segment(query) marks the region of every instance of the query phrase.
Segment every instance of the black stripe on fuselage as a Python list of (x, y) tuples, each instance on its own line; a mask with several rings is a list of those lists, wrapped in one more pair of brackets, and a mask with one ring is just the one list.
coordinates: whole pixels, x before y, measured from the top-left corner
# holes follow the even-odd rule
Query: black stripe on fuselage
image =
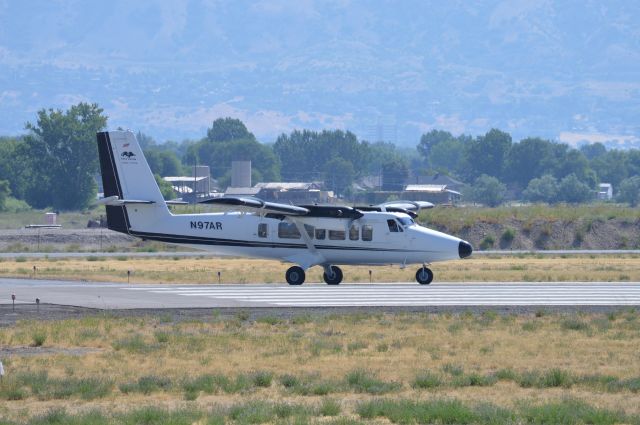
[[(131, 230), (129, 234), (145, 239), (177, 244), (201, 245), (224, 246), (249, 247), (256, 248), (278, 248), (301, 249), (307, 249), (306, 244), (270, 242), (268, 241), (263, 242), (228, 239), (212, 238), (194, 236), (141, 232)], [(387, 252), (418, 252), (418, 250), (365, 247), (326, 245), (315, 245), (315, 249), (326, 250), (345, 250), (364, 251)], [(422, 252), (433, 252), (431, 251), (419, 251)]]

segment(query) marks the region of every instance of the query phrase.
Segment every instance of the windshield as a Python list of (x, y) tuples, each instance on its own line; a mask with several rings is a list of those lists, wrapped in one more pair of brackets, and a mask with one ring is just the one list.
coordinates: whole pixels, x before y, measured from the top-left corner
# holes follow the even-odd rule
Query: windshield
[(398, 220), (403, 224), (401, 225), (408, 226), (414, 224), (414, 220), (412, 218), (406, 217), (399, 217)]

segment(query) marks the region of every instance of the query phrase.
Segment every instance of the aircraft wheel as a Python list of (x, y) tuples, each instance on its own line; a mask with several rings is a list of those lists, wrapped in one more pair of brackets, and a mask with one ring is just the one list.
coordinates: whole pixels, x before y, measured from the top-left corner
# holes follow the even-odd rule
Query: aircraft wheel
[(289, 285), (302, 285), (305, 280), (305, 271), (301, 267), (297, 266), (291, 266), (286, 272), (285, 276), (287, 281)]
[(335, 266), (331, 266), (332, 276), (327, 275), (326, 271), (323, 274), (323, 280), (329, 285), (339, 285), (343, 279), (343, 275), (342, 271), (339, 267)]
[(416, 273), (416, 279), (419, 284), (423, 285), (427, 285), (431, 283), (434, 277), (433, 273), (430, 269), (426, 267), (421, 267)]

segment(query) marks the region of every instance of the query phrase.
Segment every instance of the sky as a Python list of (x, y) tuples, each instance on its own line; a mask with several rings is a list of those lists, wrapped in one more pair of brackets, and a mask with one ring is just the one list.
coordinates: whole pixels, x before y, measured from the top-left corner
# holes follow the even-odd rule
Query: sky
[(599, 141), (614, 146), (640, 146), (640, 2), (560, 1), (535, 0), (453, 1), (406, 0), (402, 1), (299, 0), (295, 1), (147, 0), (142, 1), (0, 0), (0, 135), (22, 134), (26, 121), (33, 121), (39, 108), (66, 108), (81, 101), (98, 103), (109, 117), (110, 128), (124, 127), (149, 134), (158, 141), (202, 138), (215, 118), (230, 116), (241, 119), (261, 141), (272, 142), (281, 133), (303, 128), (351, 130), (361, 138), (373, 141), (380, 139), (413, 147), (423, 133), (435, 128), (477, 136), (495, 127), (511, 133), (516, 140), (533, 135), (574, 144)]

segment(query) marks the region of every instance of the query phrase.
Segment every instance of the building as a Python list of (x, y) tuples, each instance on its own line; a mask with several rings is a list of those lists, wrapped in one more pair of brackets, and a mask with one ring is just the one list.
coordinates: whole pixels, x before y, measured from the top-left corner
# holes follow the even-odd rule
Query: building
[(276, 202), (291, 204), (303, 204), (328, 203), (333, 197), (333, 192), (322, 190), (322, 184), (315, 182), (265, 182), (259, 183), (252, 187), (229, 187), (225, 192), (225, 196), (251, 196), (256, 197), (265, 201)]
[(602, 200), (611, 200), (613, 197), (613, 193), (612, 184), (608, 183), (599, 183), (598, 188), (597, 199)]
[(448, 188), (448, 185), (426, 184), (415, 184), (411, 185), (407, 185), (402, 193), (402, 199), (417, 201), (427, 201), (436, 204), (454, 204), (459, 201), (461, 196), (460, 192)]
[(459, 192), (463, 189), (464, 183), (457, 180), (445, 174), (439, 173), (435, 173), (437, 174), (426, 176), (416, 176), (416, 185), (445, 185), (448, 189)]
[(216, 193), (216, 181), (212, 179), (210, 175), (209, 166), (194, 166), (194, 175), (190, 176), (171, 176), (163, 177), (163, 179), (171, 184), (175, 192), (185, 201), (193, 201), (194, 198), (205, 198), (211, 196), (212, 193)]

